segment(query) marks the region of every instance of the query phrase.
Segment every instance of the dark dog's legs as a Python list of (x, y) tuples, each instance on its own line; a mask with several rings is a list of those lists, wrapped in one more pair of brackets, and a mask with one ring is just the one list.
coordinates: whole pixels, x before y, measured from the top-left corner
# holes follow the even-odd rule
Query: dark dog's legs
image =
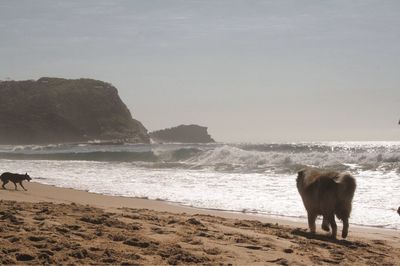
[(345, 238), (346, 238), (348, 234), (348, 230), (349, 226), (348, 218), (344, 218), (343, 221), (342, 237)]
[(26, 191), (27, 191), (23, 185), (21, 180), (19, 183), (22, 188)]
[(310, 231), (310, 232), (314, 234), (316, 231), (316, 225), (315, 223), (317, 215), (316, 215), (312, 213), (308, 212), (308, 223)]
[(4, 182), (3, 180), (2, 188), (5, 189), (6, 189), (5, 185), (10, 181), (6, 180)]
[(332, 215), (327, 216), (327, 218), (330, 224), (332, 229), (332, 233), (331, 237), (334, 239), (336, 239), (337, 229), (337, 225), (335, 221), (335, 217), (334, 214), (330, 214)]
[(17, 184), (14, 182), (13, 181), (15, 188), (15, 190), (19, 190), (17, 188)]

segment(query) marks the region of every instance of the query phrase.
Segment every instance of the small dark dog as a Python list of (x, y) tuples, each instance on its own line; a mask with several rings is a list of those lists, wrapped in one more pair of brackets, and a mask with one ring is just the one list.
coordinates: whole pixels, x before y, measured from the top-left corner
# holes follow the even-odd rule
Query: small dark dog
[(17, 188), (17, 183), (19, 183), (22, 188), (26, 191), (25, 187), (23, 186), (22, 181), (25, 180), (30, 181), (31, 179), (31, 178), (27, 173), (24, 175), (11, 173), (9, 172), (4, 172), (0, 177), (1, 181), (3, 182), (2, 187), (4, 189), (6, 189), (5, 185), (10, 181), (14, 183), (15, 189), (15, 190), (19, 190)]
[(397, 211), (397, 212), (400, 216), (400, 206)]

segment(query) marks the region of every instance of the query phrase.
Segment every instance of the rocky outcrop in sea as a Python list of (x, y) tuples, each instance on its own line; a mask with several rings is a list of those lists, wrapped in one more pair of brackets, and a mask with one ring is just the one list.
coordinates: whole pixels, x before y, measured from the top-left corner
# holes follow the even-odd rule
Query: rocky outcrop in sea
[(208, 134), (207, 127), (196, 125), (181, 125), (179, 126), (165, 129), (149, 133), (150, 137), (154, 142), (163, 143), (173, 142), (184, 143), (212, 143), (216, 141)]

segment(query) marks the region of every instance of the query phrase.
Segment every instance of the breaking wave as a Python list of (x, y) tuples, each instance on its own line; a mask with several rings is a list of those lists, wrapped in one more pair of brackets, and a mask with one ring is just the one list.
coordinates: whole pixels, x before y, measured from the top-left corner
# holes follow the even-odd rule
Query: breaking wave
[(65, 160), (88, 161), (129, 162), (140, 164), (152, 168), (176, 168), (209, 169), (218, 171), (237, 172), (273, 172), (282, 173), (295, 171), (305, 166), (311, 166), (353, 171), (360, 170), (375, 170), (400, 172), (400, 142), (395, 142), (332, 142), (327, 143), (295, 143), (273, 144), (160, 144), (124, 145), (103, 145), (79, 144), (36, 146), (0, 146), (0, 159), (25, 160)]

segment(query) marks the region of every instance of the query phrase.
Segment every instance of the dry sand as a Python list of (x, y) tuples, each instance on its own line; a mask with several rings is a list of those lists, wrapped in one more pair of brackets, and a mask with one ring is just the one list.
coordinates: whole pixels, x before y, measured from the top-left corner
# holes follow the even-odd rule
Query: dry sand
[(181, 264), (286, 265), (338, 264), (347, 265), (400, 265), (400, 232), (389, 230), (350, 226), (350, 232), (347, 240), (331, 240), (320, 229), (315, 237), (307, 233), (305, 224), (281, 219), (198, 209), (179, 206), (160, 201), (100, 195), (77, 190), (58, 188), (31, 182), (24, 185), (29, 191), (0, 190), (0, 264), (54, 264), (77, 264)]

